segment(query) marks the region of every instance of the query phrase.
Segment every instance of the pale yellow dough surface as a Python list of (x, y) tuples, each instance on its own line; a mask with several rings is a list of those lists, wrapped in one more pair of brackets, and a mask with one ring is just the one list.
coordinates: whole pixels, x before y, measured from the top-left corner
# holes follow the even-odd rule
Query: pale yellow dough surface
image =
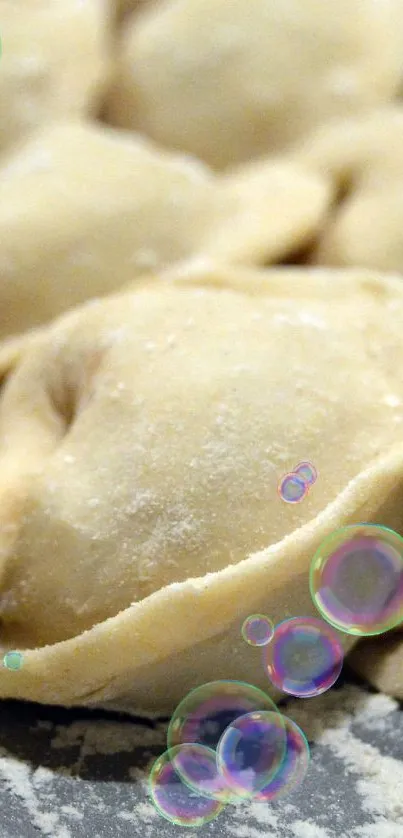
[(110, 0), (4, 0), (0, 0), (0, 35), (2, 43), (2, 54), (0, 60), (0, 153), (27, 137), (44, 124), (80, 115), (96, 113), (110, 75)]
[(333, 195), (331, 181), (287, 161), (270, 159), (220, 177), (194, 158), (168, 152), (155, 146), (139, 135), (133, 137), (101, 125), (68, 122), (46, 129), (5, 161), (0, 171), (0, 338), (41, 324), (76, 304), (118, 289), (138, 276), (188, 258), (219, 259), (228, 263), (261, 264), (279, 260), (317, 235)]
[(365, 117), (348, 120), (321, 129), (296, 150), (294, 159), (318, 172), (322, 172), (333, 179), (335, 186), (342, 189), (341, 200), (329, 215), (319, 237), (312, 259), (318, 264), (342, 266), (363, 266), (389, 271), (403, 271), (403, 241), (402, 228), (403, 206), (403, 106), (391, 106), (381, 109), (376, 109)]
[[(157, 283), (144, 282), (134, 292), (89, 303), (60, 319), (15, 352), (6, 344), (0, 368), (9, 372), (0, 394), (0, 611), (3, 649), (20, 648), (25, 662), (18, 675), (0, 667), (0, 694), (50, 703), (99, 705), (133, 710), (170, 711), (193, 685), (216, 678), (236, 678), (268, 686), (260, 660), (240, 637), (241, 622), (251, 612), (265, 612), (276, 622), (288, 616), (316, 613), (308, 591), (308, 571), (312, 554), (326, 535), (343, 524), (368, 520), (403, 529), (403, 385), (400, 370), (403, 353), (403, 281), (369, 272), (304, 269), (182, 268)], [(305, 501), (293, 508), (283, 502), (276, 491), (279, 478), (302, 460), (312, 460), (320, 476)]]
[(116, 56), (116, 78), (109, 97), (108, 118), (117, 125), (141, 130), (166, 146), (194, 153), (215, 167), (226, 167), (273, 150), (280, 150), (330, 118), (357, 113), (389, 101), (397, 94), (403, 67), (401, 46), (403, 13), (401, 0), (340, 0), (336, 3), (305, 0), (166, 0), (128, 18)]

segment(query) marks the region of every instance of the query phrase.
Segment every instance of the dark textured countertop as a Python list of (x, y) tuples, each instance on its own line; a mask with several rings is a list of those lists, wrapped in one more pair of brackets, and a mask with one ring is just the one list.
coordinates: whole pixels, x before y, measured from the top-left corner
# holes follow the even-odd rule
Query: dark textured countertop
[(244, 803), (239, 807), (228, 806), (215, 821), (196, 830), (172, 825), (159, 816), (147, 798), (147, 769), (155, 756), (165, 750), (165, 724), (108, 714), (66, 710), (13, 702), (3, 702), (1, 715), (0, 772), (0, 838), (131, 838), (173, 838), (180, 835), (202, 838), (403, 838), (403, 709), (396, 701), (371, 691), (363, 684), (351, 681), (347, 674), (338, 686), (317, 699), (288, 701), (283, 711), (301, 725), (311, 743), (312, 759), (307, 778), (297, 791), (275, 804)]

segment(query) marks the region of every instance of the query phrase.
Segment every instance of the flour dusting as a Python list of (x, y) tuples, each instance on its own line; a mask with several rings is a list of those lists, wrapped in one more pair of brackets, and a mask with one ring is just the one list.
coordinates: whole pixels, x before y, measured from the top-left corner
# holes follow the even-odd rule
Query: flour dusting
[(403, 714), (397, 702), (382, 695), (372, 695), (356, 687), (348, 686), (306, 701), (288, 701), (282, 710), (302, 727), (311, 744), (312, 760), (305, 782), (288, 796), (273, 804), (251, 801), (228, 806), (214, 822), (192, 832), (170, 824), (157, 813), (149, 799), (148, 774), (152, 762), (166, 747), (166, 725), (139, 720), (89, 717), (63, 711), (68, 718), (61, 723), (46, 719), (46, 711), (42, 707), (40, 720), (35, 721), (35, 707), (29, 724), (22, 721), (17, 709), (0, 721), (0, 788), (3, 811), (13, 812), (12, 831), (3, 830), (8, 838), (21, 838), (28, 822), (44, 838), (172, 838), (178, 838), (181, 831), (185, 838), (403, 838)]

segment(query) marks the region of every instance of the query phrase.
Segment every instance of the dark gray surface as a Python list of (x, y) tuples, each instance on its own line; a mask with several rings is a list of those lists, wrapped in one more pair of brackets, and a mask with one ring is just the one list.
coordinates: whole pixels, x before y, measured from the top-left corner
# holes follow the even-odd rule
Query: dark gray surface
[(108, 714), (65, 710), (11, 702), (3, 702), (0, 725), (1, 738), (0, 765), (0, 838), (113, 838), (194, 836), (214, 838), (403, 838), (403, 710), (396, 702), (373, 693), (363, 685), (343, 682), (321, 698), (287, 702), (284, 712), (300, 724), (312, 744), (312, 759), (307, 779), (297, 791), (275, 804), (242, 804), (241, 808), (228, 806), (216, 820), (196, 831), (169, 824), (157, 814), (147, 798), (147, 771), (153, 758), (165, 750), (165, 725)]

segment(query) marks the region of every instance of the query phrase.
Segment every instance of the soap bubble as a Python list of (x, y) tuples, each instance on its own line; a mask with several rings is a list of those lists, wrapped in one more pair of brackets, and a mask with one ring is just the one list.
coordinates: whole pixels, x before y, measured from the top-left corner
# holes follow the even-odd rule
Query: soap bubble
[[(255, 794), (255, 799), (262, 801), (273, 801), (288, 794), (296, 788), (304, 779), (308, 770), (310, 759), (310, 752), (309, 745), (303, 731), (299, 728), (297, 724), (284, 715), (282, 718), (286, 736), (285, 755), (282, 763), (278, 771), (268, 785)], [(270, 712), (266, 714), (262, 713), (261, 715), (271, 716)]]
[(217, 746), (217, 763), (219, 771), (227, 784), (238, 797), (247, 798), (255, 797), (256, 793), (268, 785), (274, 778), (282, 765), (285, 756), (286, 742), (286, 736), (283, 718), (280, 713), (263, 711), (255, 711), (235, 719), (224, 732)]
[[(149, 780), (149, 787), (151, 799), (158, 812), (167, 820), (177, 825), (194, 828), (205, 824), (214, 819), (223, 810), (223, 803), (210, 797), (204, 796), (195, 792), (186, 785), (177, 771), (172, 760), (176, 758), (186, 746), (180, 746), (162, 754), (154, 763), (151, 770)], [(193, 758), (188, 754), (188, 768)]]
[(22, 668), (23, 662), (23, 656), (20, 652), (16, 651), (9, 651), (4, 655), (3, 660), (3, 664), (5, 668), (15, 671), (17, 671)]
[(283, 621), (276, 627), (272, 641), (264, 650), (264, 659), (266, 671), (271, 682), (282, 691), (300, 697), (311, 697), (321, 694), (333, 686), (340, 674), (343, 662), (343, 650), (337, 635), (328, 624), (319, 619), (307, 617), (297, 617)]
[(246, 618), (242, 626), (242, 634), (243, 638), (249, 645), (258, 647), (267, 645), (273, 637), (274, 629), (274, 625), (272, 621), (264, 615), (254, 614)]
[(266, 710), (278, 712), (276, 706), (270, 697), (260, 689), (244, 682), (228, 680), (221, 680), (207, 683), (198, 687), (190, 692), (182, 701), (175, 710), (168, 728), (168, 749), (187, 743), (197, 743), (215, 749), (225, 729), (238, 717), (255, 710)]
[(345, 633), (364, 636), (376, 635), (390, 630), (403, 621), (403, 539), (398, 533), (381, 525), (363, 523), (344, 527), (334, 532), (325, 539), (313, 557), (310, 573), (310, 588), (313, 602), (326, 621)]
[(313, 465), (309, 462), (301, 462), (295, 467), (294, 472), (296, 474), (309, 486), (313, 485), (317, 478), (317, 471)]
[(291, 472), (282, 477), (278, 486), (278, 492), (282, 500), (283, 500), (287, 503), (300, 503), (308, 493), (309, 487), (300, 476), (293, 472)]
[(224, 802), (234, 798), (234, 794), (219, 771), (217, 764), (216, 753), (213, 749), (196, 743), (189, 743), (172, 748), (170, 752), (172, 765), (186, 786), (200, 795)]

